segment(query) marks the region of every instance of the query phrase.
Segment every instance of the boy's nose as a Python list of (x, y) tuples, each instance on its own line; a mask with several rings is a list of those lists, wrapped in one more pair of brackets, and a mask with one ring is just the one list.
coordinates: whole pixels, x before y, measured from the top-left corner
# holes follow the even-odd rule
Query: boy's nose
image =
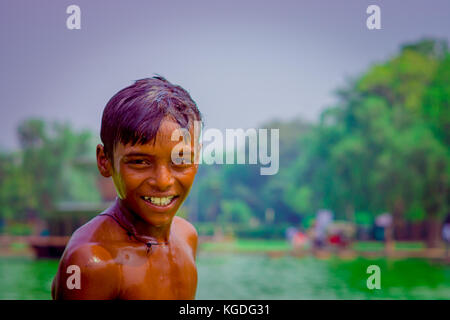
[(160, 190), (160, 191), (164, 191), (168, 189), (173, 183), (174, 179), (172, 174), (169, 169), (166, 165), (158, 165), (156, 169), (154, 179), (150, 179), (151, 183), (152, 186)]

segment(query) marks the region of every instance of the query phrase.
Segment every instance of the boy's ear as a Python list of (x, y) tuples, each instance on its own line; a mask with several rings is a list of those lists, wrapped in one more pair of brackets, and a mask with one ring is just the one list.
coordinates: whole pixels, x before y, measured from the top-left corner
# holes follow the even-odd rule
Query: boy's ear
[(104, 150), (104, 146), (100, 144), (98, 144), (96, 149), (97, 165), (98, 169), (102, 176), (107, 177), (113, 176), (112, 175), (112, 166), (111, 162), (106, 155), (105, 151)]

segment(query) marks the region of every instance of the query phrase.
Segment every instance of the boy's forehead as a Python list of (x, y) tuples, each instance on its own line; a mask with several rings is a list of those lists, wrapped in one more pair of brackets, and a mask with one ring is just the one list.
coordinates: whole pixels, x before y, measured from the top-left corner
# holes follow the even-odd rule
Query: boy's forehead
[(166, 118), (161, 123), (156, 136), (156, 143), (158, 143), (158, 141), (163, 141), (165, 144), (167, 141), (171, 141), (171, 140), (173, 133), (182, 129), (178, 123), (176, 121)]
[[(162, 151), (168, 151), (170, 152), (173, 147), (181, 142), (186, 142), (189, 140), (183, 139), (182, 135), (186, 132), (187, 129), (181, 128), (179, 124), (173, 121), (169, 120), (164, 120), (161, 124), (157, 132), (157, 134), (154, 140), (150, 140), (143, 144), (137, 144), (133, 145), (130, 143), (124, 144), (119, 141), (114, 149), (120, 154), (124, 154), (144, 152), (148, 153), (152, 153), (157, 150)], [(192, 126), (188, 130), (191, 137), (194, 134)], [(172, 140), (173, 133), (174, 135), (180, 138)], [(191, 144), (194, 140), (191, 138)]]

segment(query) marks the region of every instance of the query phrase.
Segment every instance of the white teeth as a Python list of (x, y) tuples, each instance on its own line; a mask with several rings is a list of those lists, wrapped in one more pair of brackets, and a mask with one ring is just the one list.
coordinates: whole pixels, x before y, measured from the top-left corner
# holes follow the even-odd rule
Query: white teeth
[(169, 204), (172, 200), (174, 197), (175, 196), (163, 197), (151, 197), (143, 196), (144, 200), (149, 201), (153, 204), (160, 206), (165, 206)]

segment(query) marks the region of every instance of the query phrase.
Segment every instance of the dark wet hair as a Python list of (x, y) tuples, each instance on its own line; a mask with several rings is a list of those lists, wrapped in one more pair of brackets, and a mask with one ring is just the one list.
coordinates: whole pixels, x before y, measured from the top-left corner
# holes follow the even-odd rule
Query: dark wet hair
[(115, 145), (120, 142), (124, 144), (145, 144), (152, 141), (155, 142), (156, 135), (162, 121), (167, 116), (172, 118), (183, 128), (189, 129), (194, 121), (199, 121), (203, 124), (201, 114), (188, 92), (181, 87), (171, 83), (161, 76), (158, 75), (151, 78), (147, 78), (135, 81), (135, 83), (128, 87), (121, 90), (112, 97), (107, 104), (103, 112), (100, 135), (103, 143), (106, 155), (113, 160), (113, 153)]

